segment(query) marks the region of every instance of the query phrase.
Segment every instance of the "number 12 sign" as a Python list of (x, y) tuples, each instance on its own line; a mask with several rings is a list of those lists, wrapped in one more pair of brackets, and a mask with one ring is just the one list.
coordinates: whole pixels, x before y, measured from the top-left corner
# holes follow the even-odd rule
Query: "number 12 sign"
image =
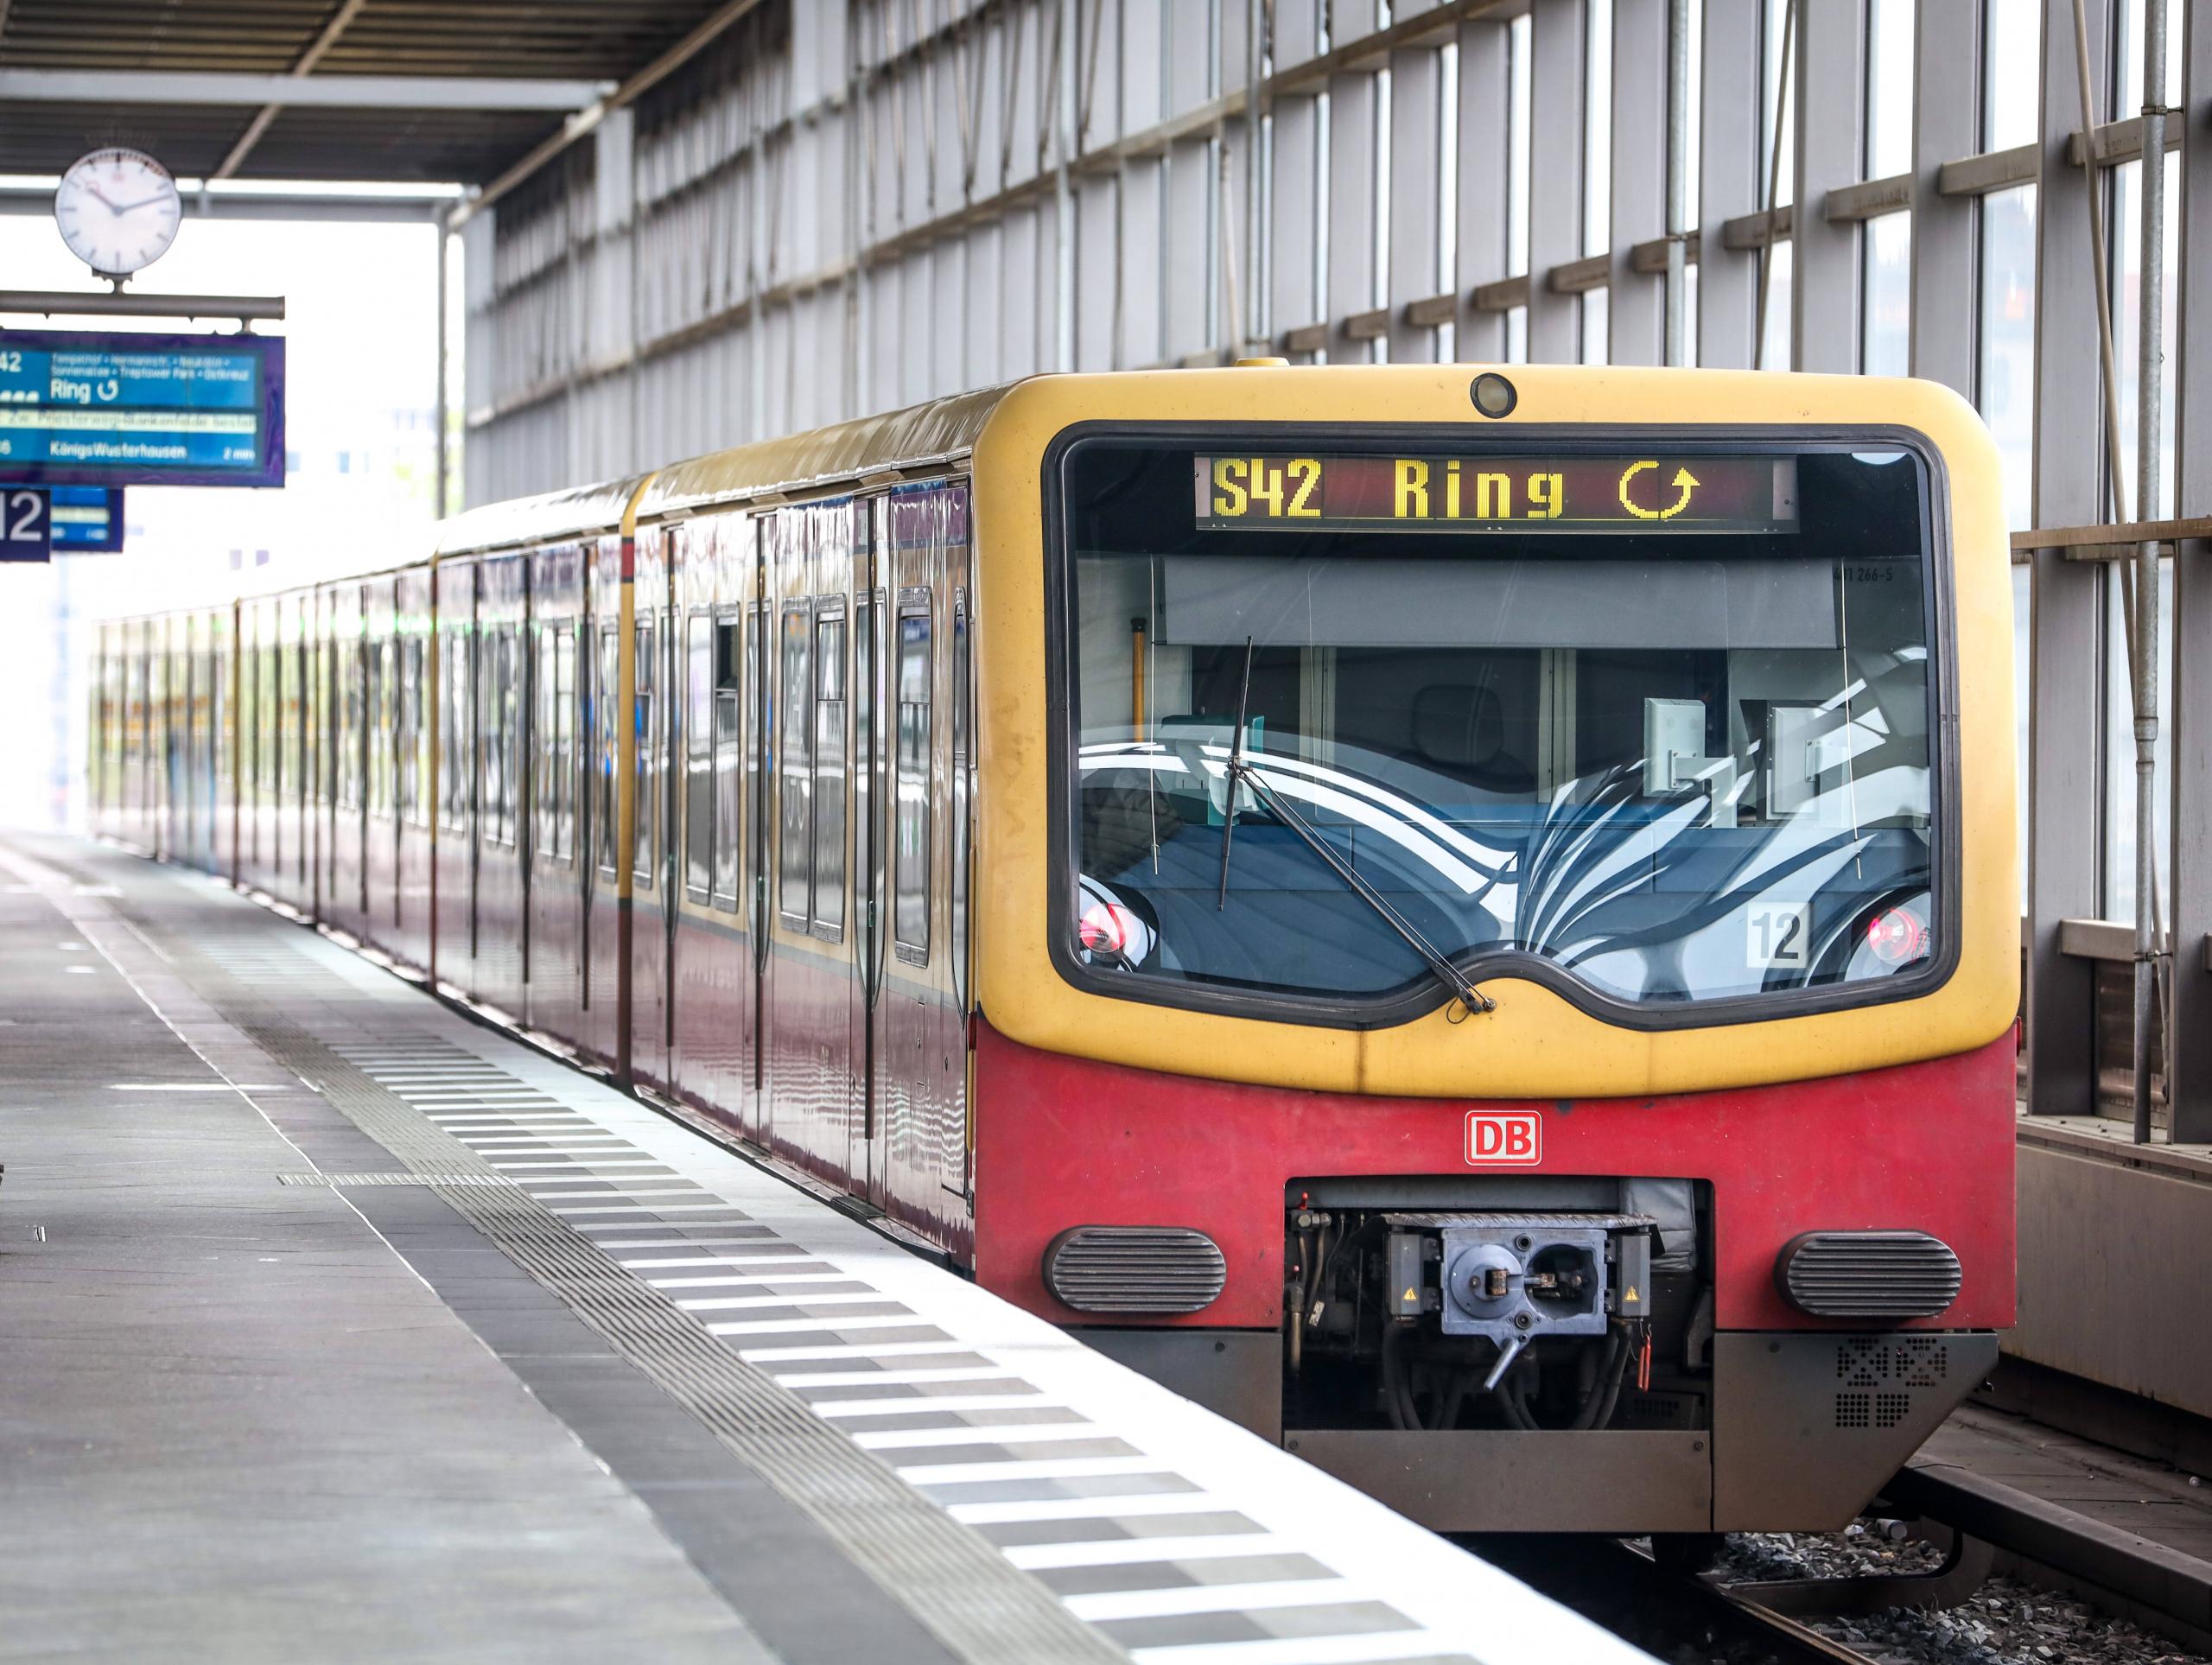
[(51, 560), (51, 520), (49, 495), (45, 490), (13, 486), (0, 488), (0, 562), (47, 562)]

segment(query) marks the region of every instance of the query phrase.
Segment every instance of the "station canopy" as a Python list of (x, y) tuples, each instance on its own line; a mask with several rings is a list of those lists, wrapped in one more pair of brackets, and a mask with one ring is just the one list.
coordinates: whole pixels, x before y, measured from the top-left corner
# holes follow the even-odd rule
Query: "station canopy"
[(600, 99), (750, 6), (725, 0), (0, 0), (0, 174), (54, 175), (87, 150), (118, 143), (150, 152), (180, 178), (486, 182), (512, 167)]

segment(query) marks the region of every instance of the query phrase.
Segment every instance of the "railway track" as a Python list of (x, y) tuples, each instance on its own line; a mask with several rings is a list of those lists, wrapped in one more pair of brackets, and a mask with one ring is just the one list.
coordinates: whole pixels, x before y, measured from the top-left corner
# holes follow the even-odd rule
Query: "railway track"
[[(1786, 1612), (1759, 1599), (1750, 1586), (1725, 1583), (1661, 1566), (1642, 1547), (1620, 1540), (1517, 1538), (1483, 1540), (1478, 1551), (1534, 1586), (1672, 1665), (1901, 1665), (1910, 1656), (1878, 1644), (1857, 1646), (1820, 1627), (1847, 1627), (1855, 1579), (1821, 1580), (1834, 1585), (1840, 1611)], [(1817, 1604), (1805, 1600), (1788, 1605), (1812, 1608)]]

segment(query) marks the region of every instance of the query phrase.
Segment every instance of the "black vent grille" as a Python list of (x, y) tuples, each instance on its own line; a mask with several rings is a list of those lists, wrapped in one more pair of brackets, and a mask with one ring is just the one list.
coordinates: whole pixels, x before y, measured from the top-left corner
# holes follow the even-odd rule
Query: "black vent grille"
[(1226, 1262), (1217, 1245), (1200, 1230), (1178, 1227), (1094, 1225), (1073, 1228), (1054, 1239), (1045, 1254), (1043, 1270), (1048, 1289), (1064, 1304), (1080, 1312), (1185, 1313), (1200, 1311), (1220, 1295), (1225, 1283)]
[(1799, 1310), (1820, 1318), (1926, 1318), (1943, 1312), (1958, 1298), (1962, 1274), (1956, 1254), (1942, 1241), (1923, 1232), (1899, 1230), (1815, 1232), (1802, 1235), (1784, 1247), (1777, 1264), (1777, 1280), (1784, 1297)]

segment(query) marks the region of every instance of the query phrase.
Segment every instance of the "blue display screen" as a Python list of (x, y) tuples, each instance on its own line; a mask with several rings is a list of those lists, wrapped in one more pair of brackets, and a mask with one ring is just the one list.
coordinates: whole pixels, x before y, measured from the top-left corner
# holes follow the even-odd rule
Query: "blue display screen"
[(278, 486), (283, 484), (283, 343), (280, 338), (92, 334), (51, 332), (0, 332), (0, 481), (48, 485), (207, 484)]
[(120, 551), (124, 545), (124, 491), (118, 487), (57, 486), (49, 488), (52, 548), (60, 552), (92, 553)]

